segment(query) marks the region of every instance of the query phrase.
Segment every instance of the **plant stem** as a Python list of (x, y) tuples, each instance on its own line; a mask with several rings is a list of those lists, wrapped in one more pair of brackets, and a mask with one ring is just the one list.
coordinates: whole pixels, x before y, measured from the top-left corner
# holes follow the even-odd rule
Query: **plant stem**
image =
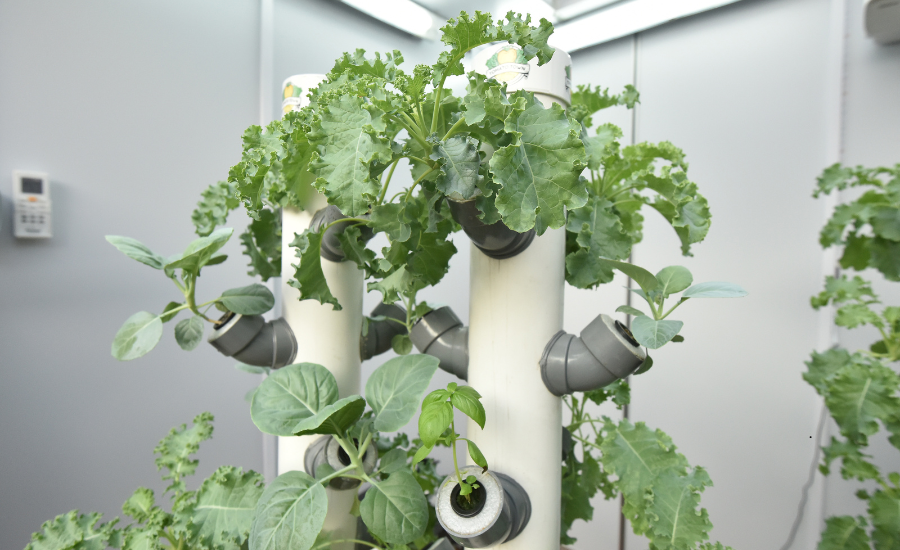
[(335, 544), (351, 542), (366, 545), (372, 548), (380, 550), (384, 550), (383, 548), (373, 543), (357, 539), (339, 539), (341, 540), (328, 541), (312, 548), (311, 550), (317, 550), (325, 548)]
[(433, 171), (437, 168), (433, 166), (427, 171), (420, 176), (412, 185), (407, 192), (405, 200), (409, 200), (411, 194), (414, 189), (420, 182), (423, 179)]
[(683, 297), (662, 316), (659, 320), (664, 319), (678, 307), (689, 299), (690, 298), (685, 298)]
[(356, 223), (367, 225), (371, 221), (366, 219), (360, 218), (341, 218), (330, 223), (325, 226), (321, 231), (322, 234), (333, 226), (339, 223), (346, 222), (358, 222)]
[(339, 477), (357, 477), (355, 476), (347, 476), (346, 474), (356, 468), (355, 466), (351, 465), (338, 470), (319, 480), (316, 481), (324, 485), (328, 483), (332, 479)]
[(360, 454), (356, 448), (342, 437), (338, 435), (333, 435), (333, 437), (345, 451), (350, 459), (352, 467), (356, 468), (358, 472), (365, 476), (364, 469), (360, 461)]
[(456, 133), (465, 123), (465, 117), (461, 117), (447, 132), (442, 139), (442, 141), (446, 141), (450, 137)]
[(451, 429), (450, 444), (452, 448), (453, 452), (453, 458), (455, 471), (460, 485), (463, 481), (458, 467), (458, 462), (457, 455), (456, 442), (455, 421), (451, 420)]
[(397, 165), (402, 157), (400, 157), (393, 162), (390, 169), (376, 203), (376, 205), (381, 205), (384, 199), (390, 182)]

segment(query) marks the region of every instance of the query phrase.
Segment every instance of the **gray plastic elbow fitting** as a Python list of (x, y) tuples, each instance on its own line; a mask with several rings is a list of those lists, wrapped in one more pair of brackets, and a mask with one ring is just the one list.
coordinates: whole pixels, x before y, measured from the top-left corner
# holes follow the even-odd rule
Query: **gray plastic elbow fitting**
[(480, 467), (468, 466), (461, 471), (462, 475), (475, 475), (480, 486), (472, 495), (481, 502), (476, 501), (476, 507), (470, 510), (464, 510), (457, 504), (458, 486), (455, 476), (451, 475), (444, 481), (438, 491), (435, 507), (438, 521), (452, 539), (466, 548), (484, 548), (493, 547), (515, 539), (528, 524), (531, 514), (531, 504), (527, 493), (522, 486), (509, 476), (493, 471), (483, 472)]
[(464, 201), (447, 200), (453, 217), (461, 226), (474, 245), (486, 255), (495, 259), (504, 259), (512, 257), (524, 251), (534, 239), (535, 231), (532, 229), (524, 233), (519, 233), (509, 228), (501, 221), (490, 224), (486, 224), (478, 217), (480, 213), (474, 200)]
[[(334, 262), (340, 262), (345, 260), (345, 255), (338, 237), (345, 229), (356, 222), (337, 223), (326, 230), (322, 238), (320, 253), (321, 257)], [(310, 223), (310, 229), (316, 231), (321, 227), (346, 217), (336, 205), (330, 205), (315, 212)], [(366, 226), (361, 226), (361, 235), (363, 240), (367, 241), (372, 238), (374, 234), (371, 229)]]
[(594, 319), (581, 333), (579, 338), (560, 330), (547, 344), (540, 362), (543, 381), (550, 392), (559, 396), (577, 391), (590, 391), (604, 387), (619, 379), (625, 378), (639, 368), (646, 358), (646, 353), (623, 324), (602, 313)]
[(410, 332), (410, 339), (417, 349), (422, 353), (428, 354), (438, 358), (440, 368), (466, 381), (469, 358), (468, 351), (468, 329), (452, 311), (449, 307), (445, 306), (434, 310), (426, 314), (415, 324)]
[(248, 365), (261, 366), (276, 369), (292, 363), (297, 353), (298, 345), (292, 331), (286, 321), (282, 318), (267, 322), (259, 315), (247, 316), (232, 313), (224, 316), (222, 321), (216, 324), (208, 342), (225, 356), (232, 357)]
[(389, 319), (369, 322), (367, 334), (360, 336), (360, 360), (366, 360), (389, 350), (394, 336), (408, 333), (405, 324), (390, 319), (406, 320), (406, 309), (395, 304), (381, 303), (372, 310), (370, 317), (382, 316)]
[[(317, 469), (322, 465), (326, 464), (335, 470), (339, 470), (351, 464), (349, 457), (337, 441), (332, 436), (328, 435), (319, 438), (308, 447), (304, 457), (304, 466), (306, 473), (314, 477)], [(363, 457), (362, 464), (366, 474), (371, 474), (375, 469), (378, 457), (378, 453), (375, 444), (370, 444)], [(353, 478), (336, 477), (329, 481), (329, 486), (334, 489), (339, 490), (351, 489), (359, 486), (361, 482)]]

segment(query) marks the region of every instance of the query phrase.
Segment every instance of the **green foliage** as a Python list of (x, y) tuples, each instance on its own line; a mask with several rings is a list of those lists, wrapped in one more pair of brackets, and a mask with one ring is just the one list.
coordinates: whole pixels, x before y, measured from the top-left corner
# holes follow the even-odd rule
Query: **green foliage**
[[(811, 298), (811, 306), (817, 309), (831, 305), (836, 308), (834, 324), (850, 329), (868, 325), (876, 329), (881, 337), (866, 350), (852, 352), (839, 348), (813, 353), (803, 376), (823, 398), (832, 417), (839, 427), (841, 438), (832, 437), (830, 444), (823, 448), (824, 459), (819, 469), (828, 476), (835, 461), (840, 461), (842, 478), (876, 483), (875, 491), (859, 490), (856, 496), (868, 501), (867, 516), (838, 516), (827, 518), (818, 549), (891, 550), (900, 548), (900, 472), (881, 473), (865, 452), (870, 438), (884, 428), (891, 444), (900, 450), (900, 377), (891, 366), (900, 358), (900, 307), (882, 305), (870, 282), (858, 276), (827, 276), (823, 291)], [(853, 201), (839, 205), (820, 233), (820, 244), (824, 247), (844, 245), (841, 267), (859, 270), (875, 267), (890, 281), (900, 280), (895, 252), (900, 249), (900, 165), (890, 168), (850, 168), (836, 164), (825, 170), (818, 180), (815, 196), (855, 187), (872, 188)]]
[(366, 399), (375, 413), (374, 428), (380, 432), (393, 432), (399, 430), (411, 420), (432, 377), (437, 369), (439, 360), (429, 355), (417, 355), (397, 357), (386, 362), (373, 372), (365, 384)]
[(248, 275), (258, 276), (264, 281), (280, 275), (281, 271), (282, 237), (280, 212), (267, 209), (258, 211), (258, 218), (251, 221), (246, 231), (239, 236), (244, 249), (244, 253), (250, 261)]
[(209, 412), (196, 416), (190, 429), (185, 425), (172, 429), (154, 450), (158, 469), (168, 470), (162, 479), (172, 481), (166, 492), (172, 491), (172, 511), (168, 512), (156, 504), (153, 491), (141, 486), (122, 505), (123, 513), (134, 521), (119, 529), (117, 517), (106, 523), (100, 523), (101, 513), (81, 514), (75, 510), (44, 523), (41, 530), (33, 535), (25, 550), (104, 550), (109, 547), (131, 550), (160, 550), (164, 548), (177, 548), (181, 550), (240, 550), (246, 546), (258, 501), (263, 493), (262, 476), (252, 471), (242, 472), (239, 468), (223, 466), (202, 482), (198, 490), (189, 492), (182, 478), (194, 474), (198, 463), (192, 456), (198, 451), (200, 442), (211, 438), (213, 417)]
[(324, 523), (327, 510), (327, 497), (323, 485), (304, 472), (291, 471), (280, 475), (266, 488), (258, 502), (256, 516), (253, 521), (250, 536), (250, 546), (255, 550), (274, 550), (285, 548), (304, 550), (311, 548)]
[(360, 504), (360, 513), (364, 522), (371, 532), (381, 539), (396, 545), (411, 543), (422, 536), (428, 523), (428, 507), (421, 488), (412, 474), (401, 470), (390, 474), (387, 480), (373, 483)]
[(226, 224), (229, 213), (240, 205), (240, 201), (237, 197), (237, 190), (235, 184), (229, 181), (221, 181), (210, 186), (201, 193), (201, 198), (191, 216), (197, 235), (202, 237), (210, 235), (216, 228)]

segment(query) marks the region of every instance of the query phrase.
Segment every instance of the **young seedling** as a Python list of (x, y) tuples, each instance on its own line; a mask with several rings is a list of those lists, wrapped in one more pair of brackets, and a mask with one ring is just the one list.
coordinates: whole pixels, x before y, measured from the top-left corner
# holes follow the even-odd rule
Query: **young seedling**
[(488, 466), (487, 461), (477, 445), (469, 439), (460, 436), (456, 431), (453, 410), (459, 410), (473, 420), (483, 429), (485, 424), (485, 410), (480, 401), (481, 395), (471, 386), (459, 386), (451, 381), (445, 389), (435, 390), (425, 397), (422, 403), (422, 412), (419, 418), (419, 434), (424, 444), (416, 453), (413, 460), (414, 465), (428, 456), (439, 441), (446, 442), (452, 449), (454, 466), (461, 499), (457, 503), (464, 509), (471, 509), (476, 504), (472, 499), (472, 492), (479, 488), (474, 475), (469, 475), (464, 480), (459, 469), (456, 442), (466, 441), (469, 455), (475, 463), (487, 472)]

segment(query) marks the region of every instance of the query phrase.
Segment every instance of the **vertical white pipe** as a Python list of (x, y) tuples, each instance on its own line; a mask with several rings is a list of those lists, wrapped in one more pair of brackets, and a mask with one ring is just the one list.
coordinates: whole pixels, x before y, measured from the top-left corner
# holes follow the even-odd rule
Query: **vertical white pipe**
[[(562, 400), (548, 391), (542, 380), (539, 362), (546, 344), (563, 326), (565, 270), (565, 228), (547, 231), (533, 240), (527, 249), (512, 258), (497, 260), (490, 258), (471, 245), (469, 347), (468, 383), (481, 394), (486, 413), (485, 430), (470, 420), (467, 425), (467, 436), (478, 445), (493, 470), (510, 476), (524, 488), (530, 499), (532, 510), (529, 523), (515, 539), (499, 546), (509, 550), (549, 550), (559, 548), (560, 531), (562, 436)], [(515, 76), (525, 68), (500, 58), (499, 53), (505, 46), (483, 50), (474, 57), (475, 70), (508, 82), (508, 92), (519, 89), (530, 90), (546, 106), (568, 100), (571, 59), (559, 49), (550, 62), (538, 68), (535, 58), (529, 64), (527, 79)], [(501, 65), (485, 72), (490, 56)]]
[[(336, 377), (340, 398), (360, 393), (360, 369), (359, 342), (362, 318), (363, 272), (352, 262), (332, 262), (323, 258), (322, 267), (330, 289), (343, 307), (342, 311), (333, 311), (331, 305), (323, 305), (313, 300), (299, 301), (299, 291), (286, 283), (293, 278), (294, 270), (291, 264), (298, 261), (290, 245), (296, 233), (301, 233), (309, 226), (312, 212), (325, 204), (320, 200), (320, 204), (303, 211), (287, 208), (283, 209), (282, 228), (282, 277), (283, 315), (294, 333), (298, 344), (298, 352), (295, 362), (309, 362), (323, 365)], [(329, 509), (323, 530), (331, 533), (334, 540), (355, 539), (357, 519), (349, 513), (357, 490), (336, 491), (328, 488)], [(307, 447), (319, 436), (280, 437), (278, 441), (278, 475), (293, 470), (304, 471), (304, 458)], [(353, 544), (334, 545), (340, 549), (351, 550)]]
[(469, 420), (466, 433), (479, 447), (488, 460), (491, 469), (510, 476), (526, 489), (532, 505), (531, 519), (523, 532), (501, 547), (513, 550), (551, 550), (559, 547), (561, 478), (560, 472), (561, 452), (562, 401), (547, 390), (541, 378), (539, 362), (545, 345), (563, 325), (565, 229), (556, 229), (536, 238), (524, 252), (510, 259), (498, 260), (490, 258), (471, 245), (471, 279), (468, 383), (482, 395), (487, 418), (484, 430)]

